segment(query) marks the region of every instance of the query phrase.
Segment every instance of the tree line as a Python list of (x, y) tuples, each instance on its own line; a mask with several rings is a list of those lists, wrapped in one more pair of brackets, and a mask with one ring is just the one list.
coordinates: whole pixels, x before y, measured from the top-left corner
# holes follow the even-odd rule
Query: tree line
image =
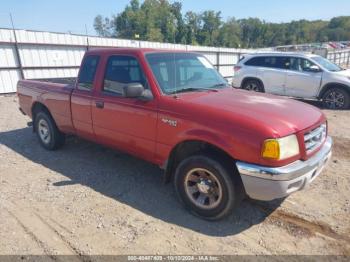
[(195, 45), (217, 46), (237, 48), (253, 48), (321, 42), (350, 40), (350, 16), (335, 17), (329, 21), (318, 20), (314, 21), (303, 20), (295, 21), (288, 23), (271, 23), (255, 18), (241, 19), (229, 18), (225, 22), (221, 16), (221, 12), (217, 12), (210, 10), (199, 13), (189, 11), (183, 14), (182, 9), (182, 5), (179, 1), (171, 3), (167, 0), (144, 0), (141, 5), (139, 0), (131, 0), (124, 10), (110, 18), (99, 15), (94, 18), (94, 28), (99, 36), (175, 43)]

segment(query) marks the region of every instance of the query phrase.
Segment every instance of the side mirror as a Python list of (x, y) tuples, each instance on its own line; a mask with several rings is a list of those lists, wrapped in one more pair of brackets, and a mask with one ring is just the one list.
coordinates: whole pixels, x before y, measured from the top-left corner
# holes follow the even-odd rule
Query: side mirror
[(129, 83), (123, 87), (123, 97), (128, 98), (137, 98), (144, 101), (148, 101), (153, 99), (153, 96), (150, 90), (145, 89), (143, 85), (140, 83)]
[(311, 72), (317, 73), (322, 71), (317, 65), (313, 65), (306, 71)]

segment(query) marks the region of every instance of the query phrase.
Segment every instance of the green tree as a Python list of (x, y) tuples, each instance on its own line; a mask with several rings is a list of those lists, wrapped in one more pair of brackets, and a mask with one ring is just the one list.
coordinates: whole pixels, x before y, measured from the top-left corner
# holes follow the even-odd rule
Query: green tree
[(231, 18), (226, 21), (222, 20), (221, 13), (210, 10), (205, 11), (201, 13), (196, 13), (192, 11), (182, 14), (182, 2), (175, 2), (171, 3), (167, 0), (144, 0), (142, 4), (137, 0), (130, 0), (130, 2), (123, 11), (109, 18), (105, 18), (98, 14), (94, 20), (94, 28), (98, 35), (102, 36), (132, 39), (138, 34), (141, 40), (145, 40), (187, 44), (232, 47), (256, 48), (261, 47), (284, 45), (291, 45), (305, 43), (314, 43), (326, 41), (333, 41), (350, 40), (350, 16), (335, 17), (329, 21), (318, 20), (314, 21), (301, 20), (288, 23), (269, 23), (257, 18), (239, 19)]
[(94, 28), (96, 32), (97, 32), (99, 36), (108, 37), (112, 35), (111, 30), (113, 26), (112, 26), (111, 22), (108, 18), (104, 18), (100, 15), (99, 15), (95, 17), (94, 22)]
[(176, 30), (175, 34), (176, 34), (175, 38), (175, 42), (177, 43), (186, 44), (186, 39), (187, 29), (182, 13), (181, 14), (182, 4), (179, 2), (174, 2), (171, 6), (171, 11), (173, 14), (176, 20)]
[(200, 30), (200, 26), (201, 21), (199, 15), (191, 11), (190, 11), (185, 14), (185, 19), (184, 19), (186, 27), (186, 43), (189, 44), (196, 45), (198, 44), (197, 40), (197, 36)]
[(199, 40), (200, 44), (212, 46), (216, 44), (218, 36), (219, 36), (219, 30), (222, 23), (221, 18), (221, 12), (208, 11), (204, 11), (201, 15), (202, 27), (199, 34)]
[(243, 46), (249, 48), (253, 48), (258, 47), (263, 45), (263, 43), (261, 43), (265, 40), (260, 36), (264, 33), (264, 25), (262, 21), (260, 19), (256, 18), (250, 18), (248, 19), (243, 19), (239, 20), (240, 25), (241, 29), (241, 39), (243, 43)]
[(350, 38), (350, 16), (343, 16), (339, 17), (336, 17), (332, 19), (329, 23), (328, 28), (328, 38), (332, 40), (333, 41), (338, 41), (349, 40)]
[(159, 42), (163, 42), (163, 40), (164, 38), (162, 33), (160, 29), (158, 28), (153, 28), (153, 27), (149, 29), (146, 36), (147, 40), (152, 41)]
[(132, 0), (129, 5), (125, 8), (125, 10), (113, 18), (112, 23), (114, 26), (114, 31), (113, 35), (117, 37), (133, 39), (136, 34), (140, 35), (142, 39), (145, 39), (146, 31), (144, 25), (145, 16), (141, 9), (140, 10), (140, 5), (138, 0)]
[(241, 33), (241, 28), (239, 24), (236, 20), (235, 18), (231, 18), (225, 23), (223, 25), (220, 30), (220, 32), (218, 38), (218, 44), (221, 46), (236, 48), (242, 47), (241, 46), (241, 41), (240, 37)]

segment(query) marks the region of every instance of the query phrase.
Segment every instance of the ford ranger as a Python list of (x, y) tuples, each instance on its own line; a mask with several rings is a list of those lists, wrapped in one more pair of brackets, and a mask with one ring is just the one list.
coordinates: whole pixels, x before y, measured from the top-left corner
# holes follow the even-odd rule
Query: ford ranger
[(309, 185), (320, 173), (331, 155), (332, 140), (327, 134), (327, 122), (324, 114), (317, 108), (300, 102), (267, 94), (255, 93), (231, 88), (226, 81), (203, 55), (181, 51), (123, 48), (90, 50), (85, 55), (75, 84), (69, 83), (53, 83), (45, 81), (22, 80), (17, 83), (20, 111), (33, 119), (33, 128), (41, 145), (48, 150), (56, 150), (64, 144), (66, 135), (75, 135), (109, 147), (118, 149), (155, 164), (164, 170), (165, 181), (173, 181), (178, 196), (184, 206), (200, 217), (211, 220), (219, 219), (231, 213), (244, 196), (265, 201), (282, 198)]

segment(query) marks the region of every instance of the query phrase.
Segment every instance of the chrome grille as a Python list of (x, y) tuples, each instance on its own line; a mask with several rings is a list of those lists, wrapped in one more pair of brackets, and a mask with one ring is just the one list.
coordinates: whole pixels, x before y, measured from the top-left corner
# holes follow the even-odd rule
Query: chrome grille
[(312, 152), (321, 146), (321, 144), (325, 141), (327, 133), (327, 127), (326, 123), (325, 123), (320, 126), (304, 134), (304, 141), (307, 155), (308, 154)]

